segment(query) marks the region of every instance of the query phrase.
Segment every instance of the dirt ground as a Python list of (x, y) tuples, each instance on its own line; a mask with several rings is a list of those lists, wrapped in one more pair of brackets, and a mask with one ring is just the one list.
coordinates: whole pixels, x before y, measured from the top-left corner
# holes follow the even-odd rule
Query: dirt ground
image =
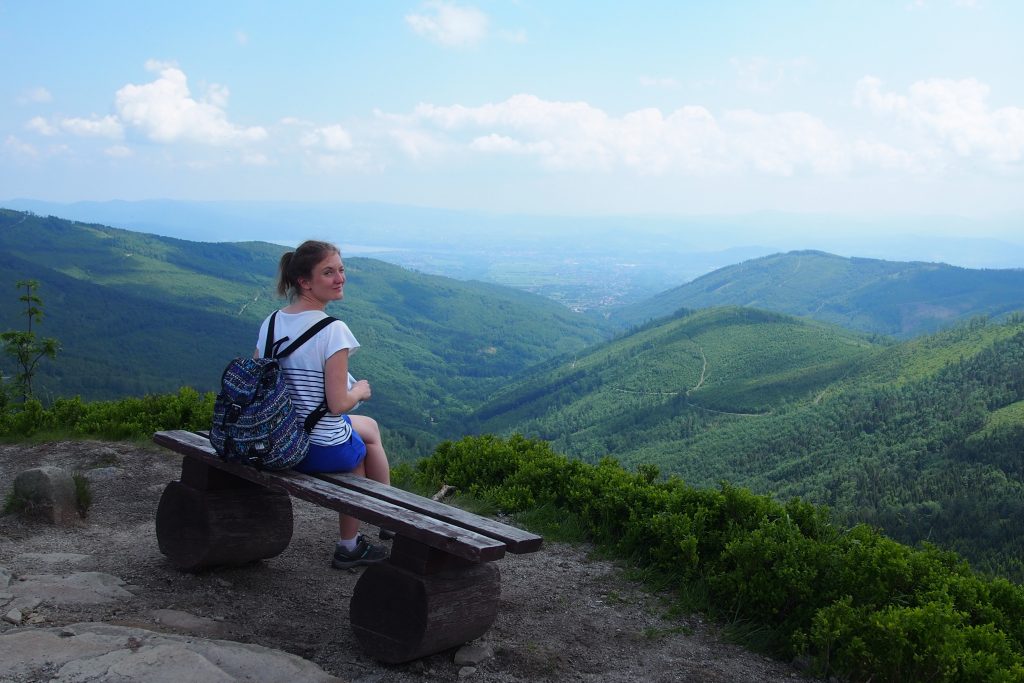
[[(502, 595), (498, 616), (492, 628), (478, 641), (495, 653), (472, 670), (459, 670), (451, 650), (404, 665), (382, 665), (362, 654), (348, 625), (348, 602), (360, 570), (338, 571), (328, 564), (336, 531), (336, 514), (294, 499), (295, 530), (290, 546), (278, 557), (241, 567), (188, 574), (175, 570), (159, 552), (153, 520), (163, 486), (178, 477), (180, 457), (155, 446), (87, 441), (28, 445), (0, 445), (0, 497), (6, 497), (18, 471), (52, 464), (73, 471), (91, 471), (92, 508), (79, 526), (59, 528), (9, 515), (0, 517), (0, 564), (15, 575), (41, 573), (50, 568), (39, 566), (38, 553), (78, 553), (90, 556), (75, 564), (73, 571), (97, 571), (116, 575), (132, 586), (133, 599), (110, 604), (59, 606), (44, 603), (35, 610), (36, 628), (95, 621), (259, 644), (301, 656), (337, 676), (351, 682), (471, 681), (507, 683), (533, 681), (700, 681), (704, 682), (791, 681), (801, 677), (796, 669), (724, 642), (715, 626), (697, 617), (665, 618), (669, 600), (629, 582), (614, 563), (593, 558), (583, 546), (547, 542), (541, 552), (501, 559)], [(194, 624), (161, 618), (167, 609), (199, 617)], [(0, 633), (16, 627), (0, 621)]]

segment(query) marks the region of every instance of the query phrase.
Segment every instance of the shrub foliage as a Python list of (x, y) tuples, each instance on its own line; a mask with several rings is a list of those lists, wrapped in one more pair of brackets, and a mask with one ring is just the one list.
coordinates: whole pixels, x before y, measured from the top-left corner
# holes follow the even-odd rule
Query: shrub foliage
[(546, 443), (515, 436), (505, 439), (484, 435), (441, 444), (432, 456), (412, 465), (401, 465), (399, 475), (425, 489), (447, 484), (516, 514), (548, 506), (580, 528), (601, 548), (636, 565), (661, 583), (676, 590), (687, 609), (701, 609), (726, 622), (768, 635), (763, 644), (776, 656), (807, 658), (819, 674), (839, 675), (860, 681), (1024, 681), (1024, 588), (1001, 578), (986, 578), (976, 573), (957, 555), (925, 544), (915, 549), (892, 540), (864, 524), (843, 529), (831, 522), (828, 509), (795, 499), (784, 504), (723, 483), (718, 489), (695, 489), (677, 478), (660, 479), (656, 468), (648, 465), (630, 473), (611, 458), (591, 465), (556, 454)]
[(0, 413), (0, 437), (18, 439), (53, 434), (109, 439), (113, 440), (149, 438), (155, 431), (172, 429), (204, 430), (210, 427), (215, 396), (211, 391), (203, 394), (185, 386), (176, 393), (106, 401), (83, 402), (80, 397), (56, 399), (50, 407), (44, 407), (39, 401), (31, 399), (16, 407), (11, 407)]

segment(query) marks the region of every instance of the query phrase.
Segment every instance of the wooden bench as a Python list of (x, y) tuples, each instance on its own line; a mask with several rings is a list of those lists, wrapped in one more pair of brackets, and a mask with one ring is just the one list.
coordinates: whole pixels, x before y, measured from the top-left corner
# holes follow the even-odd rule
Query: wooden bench
[(188, 572), (216, 566), (238, 565), (279, 555), (292, 538), (291, 495), (395, 532), (389, 560), (366, 567), (355, 586), (350, 603), (350, 622), (357, 639), (368, 654), (385, 663), (405, 662), (463, 644), (484, 634), (496, 618), (500, 592), (500, 574), (493, 562), (508, 553), (527, 553), (540, 549), (542, 537), (378, 482), (347, 474), (305, 474), (292, 471), (264, 471), (219, 460), (205, 435), (184, 431), (165, 431), (154, 434), (153, 441), (184, 456), (180, 481), (170, 482), (163, 492), (156, 515), (156, 530), (160, 550), (177, 567)]

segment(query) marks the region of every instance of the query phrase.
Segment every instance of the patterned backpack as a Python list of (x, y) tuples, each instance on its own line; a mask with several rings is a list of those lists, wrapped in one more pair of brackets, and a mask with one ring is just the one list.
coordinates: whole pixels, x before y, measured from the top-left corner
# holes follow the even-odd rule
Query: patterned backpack
[(279, 470), (293, 467), (307, 455), (310, 431), (328, 411), (325, 400), (303, 422), (295, 412), (279, 360), (293, 352), (336, 319), (328, 316), (314, 324), (283, 351), (274, 351), (289, 338), (273, 341), (276, 312), (269, 319), (266, 344), (262, 358), (236, 358), (227, 365), (221, 378), (221, 390), (215, 401), (210, 441), (218, 455), (227, 461), (243, 463), (260, 469)]

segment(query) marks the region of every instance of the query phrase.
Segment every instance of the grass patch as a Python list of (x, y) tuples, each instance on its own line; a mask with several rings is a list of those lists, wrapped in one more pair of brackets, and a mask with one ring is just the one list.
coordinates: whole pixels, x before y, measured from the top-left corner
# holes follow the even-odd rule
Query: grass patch
[(11, 490), (5, 498), (2, 513), (4, 515), (21, 513), (31, 508), (31, 501), (25, 497)]
[(549, 504), (543, 504), (531, 509), (523, 511), (515, 515), (516, 521), (528, 529), (550, 541), (574, 543), (587, 540), (586, 530), (578, 516), (559, 509)]

